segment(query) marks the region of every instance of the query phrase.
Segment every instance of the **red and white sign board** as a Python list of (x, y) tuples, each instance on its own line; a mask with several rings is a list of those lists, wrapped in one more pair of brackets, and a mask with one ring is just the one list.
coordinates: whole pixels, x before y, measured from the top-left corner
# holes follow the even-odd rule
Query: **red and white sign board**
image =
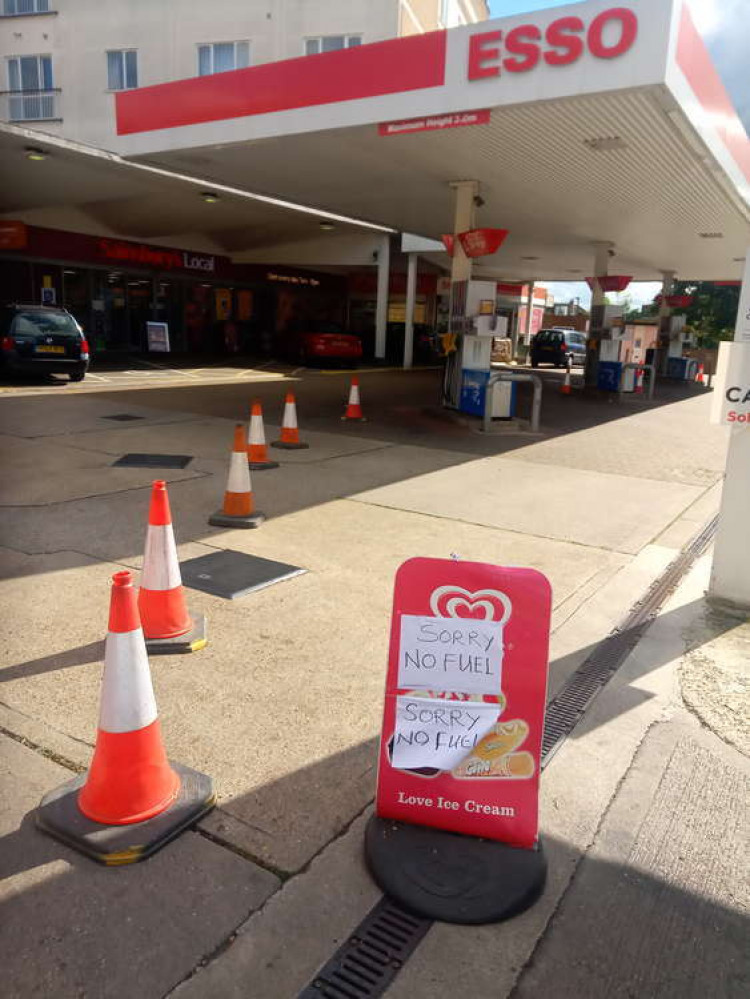
[(396, 578), (378, 777), (377, 814), (381, 817), (502, 841), (515, 846), (532, 848), (537, 838), (539, 773), (546, 697), (551, 595), (549, 580), (536, 570), (451, 560), (414, 558), (401, 565)]
[(388, 122), (379, 124), (378, 131), (381, 136), (387, 136), (437, 130), (483, 124), (490, 122), (491, 110), (477, 110), (472, 111), (445, 114)]

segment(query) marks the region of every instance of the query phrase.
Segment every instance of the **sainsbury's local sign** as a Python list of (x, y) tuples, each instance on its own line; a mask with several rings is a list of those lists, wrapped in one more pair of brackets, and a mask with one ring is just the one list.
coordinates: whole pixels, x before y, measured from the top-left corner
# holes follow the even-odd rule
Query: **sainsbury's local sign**
[(634, 11), (625, 7), (614, 7), (600, 13), (588, 23), (581, 16), (565, 16), (552, 21), (544, 31), (533, 23), (519, 25), (509, 31), (497, 30), (473, 34), (469, 40), (467, 74), (469, 81), (498, 77), (506, 73), (521, 73), (530, 71), (540, 64), (556, 67), (570, 65), (580, 59), (587, 51), (596, 58), (606, 60), (620, 57), (633, 46), (638, 34), (638, 18)]

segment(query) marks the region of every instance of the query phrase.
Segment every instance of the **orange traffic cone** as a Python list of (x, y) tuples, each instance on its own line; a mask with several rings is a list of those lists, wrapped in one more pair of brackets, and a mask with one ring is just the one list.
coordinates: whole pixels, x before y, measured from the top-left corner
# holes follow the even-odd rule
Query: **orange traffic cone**
[(257, 400), (252, 403), (250, 421), (248, 431), (247, 452), (249, 468), (253, 470), (260, 470), (278, 468), (278, 463), (268, 459), (261, 404)]
[(571, 378), (571, 367), (569, 363), (566, 367), (566, 371), (564, 381), (562, 387), (561, 385), (560, 393), (564, 395), (572, 395)]
[(245, 528), (256, 528), (266, 519), (263, 513), (255, 512), (250, 473), (247, 458), (246, 432), (243, 423), (235, 426), (234, 445), (230, 460), (230, 465), (223, 507), (209, 518), (208, 523), (214, 526)]
[[(132, 576), (128, 570), (113, 575), (108, 633), (106, 642), (98, 732), (93, 759), (87, 776), (76, 778), (42, 798), (36, 821), (42, 829), (84, 853), (108, 865), (130, 864), (150, 855), (212, 808), (216, 798), (211, 779), (166, 759)], [(137, 831), (127, 828), (137, 824)]]
[(187, 607), (181, 576), (173, 530), (166, 484), (162, 479), (153, 483), (145, 550), (138, 601), (138, 606), (148, 651), (157, 654), (190, 652), (202, 649), (207, 644), (205, 615), (192, 618)]
[(359, 383), (358, 376), (353, 376), (351, 380), (350, 390), (348, 402), (345, 414), (340, 419), (347, 421), (365, 421), (366, 419), (362, 412), (360, 401)]
[(643, 368), (640, 367), (636, 369), (636, 374), (634, 386), (634, 390), (633, 390), (635, 394), (642, 394), (644, 390), (644, 373)]
[(695, 380), (698, 384), (704, 385), (706, 384), (706, 380), (704, 372), (704, 363), (699, 363)]
[(309, 447), (309, 444), (300, 442), (296, 411), (296, 404), (293, 392), (288, 392), (285, 397), (285, 401), (280, 440), (271, 443), (273, 447), (287, 449), (305, 449)]

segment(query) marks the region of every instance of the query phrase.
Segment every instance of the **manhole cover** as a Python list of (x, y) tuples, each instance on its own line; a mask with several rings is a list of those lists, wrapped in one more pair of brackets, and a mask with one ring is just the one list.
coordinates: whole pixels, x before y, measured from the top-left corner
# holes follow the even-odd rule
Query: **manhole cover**
[(193, 460), (193, 456), (185, 455), (154, 454), (128, 453), (114, 462), (112, 466), (127, 467), (164, 468), (173, 468), (180, 469), (185, 467), (189, 462)]
[(114, 414), (101, 417), (103, 419), (124, 422), (144, 419), (144, 417), (132, 414), (124, 413), (120, 414)]
[(226, 550), (195, 558), (180, 564), (183, 585), (227, 599), (235, 599), (278, 582), (306, 572), (303, 568), (234, 551)]

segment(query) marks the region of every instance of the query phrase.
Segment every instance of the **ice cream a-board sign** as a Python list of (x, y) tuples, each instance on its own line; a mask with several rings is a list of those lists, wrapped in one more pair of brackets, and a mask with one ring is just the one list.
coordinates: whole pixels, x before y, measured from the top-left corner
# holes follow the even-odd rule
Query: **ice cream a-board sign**
[(403, 563), (396, 576), (385, 703), (378, 772), (377, 815), (384, 818), (425, 825), (530, 848), (535, 844), (538, 828), (538, 788), (546, 693), (551, 600), (550, 582), (536, 570), (451, 560), (416, 558)]

